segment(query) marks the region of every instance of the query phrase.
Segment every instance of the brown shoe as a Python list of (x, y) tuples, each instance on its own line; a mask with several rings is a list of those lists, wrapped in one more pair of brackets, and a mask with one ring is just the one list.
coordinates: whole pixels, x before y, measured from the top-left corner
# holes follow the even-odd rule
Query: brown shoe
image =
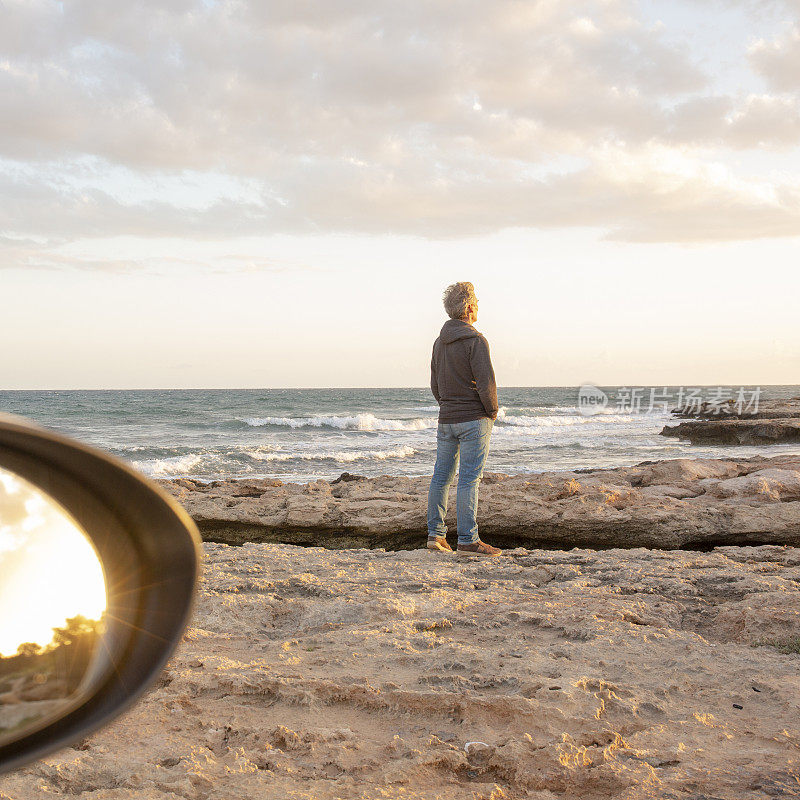
[(459, 543), (457, 547), (457, 553), (472, 554), (482, 556), (497, 556), (501, 555), (503, 551), (484, 542), (480, 541), (475, 543), (466, 545)]
[(445, 537), (437, 537), (435, 538), (428, 538), (427, 547), (430, 550), (444, 552), (454, 552)]

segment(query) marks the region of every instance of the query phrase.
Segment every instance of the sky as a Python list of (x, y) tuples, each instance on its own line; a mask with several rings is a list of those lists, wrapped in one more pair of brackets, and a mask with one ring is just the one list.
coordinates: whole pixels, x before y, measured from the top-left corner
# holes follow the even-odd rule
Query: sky
[(488, 337), (499, 385), (800, 384), (800, 333), (796, 303), (800, 249), (800, 0), (419, 0), (139, 0), (121, 4), (92, 0), (7, 0), (0, 7), (0, 337), (0, 389), (382, 386), (426, 386), (432, 342), (444, 320), (441, 291), (453, 281), (472, 280), (481, 304), (477, 328)]
[(10, 472), (0, 469), (0, 569), (3, 579), (0, 583), (0, 656), (12, 656), (21, 643), (32, 642), (44, 647), (52, 641), (54, 627), (64, 627), (69, 618), (80, 615), (92, 620), (100, 620), (107, 603), (105, 580), (101, 563), (92, 545), (76, 521), (60, 506), (34, 486)]

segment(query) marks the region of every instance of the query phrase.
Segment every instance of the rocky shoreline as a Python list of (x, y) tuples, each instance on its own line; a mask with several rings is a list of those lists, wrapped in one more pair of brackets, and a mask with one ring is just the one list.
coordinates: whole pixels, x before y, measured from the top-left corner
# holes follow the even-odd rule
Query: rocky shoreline
[[(680, 459), (641, 463), (630, 467), (513, 475), (486, 473), (483, 479), (479, 520), (481, 535), (496, 546), (552, 549), (593, 548), (644, 548), (706, 550), (725, 545), (800, 545), (800, 455), (732, 459)], [(249, 542), (282, 543), (338, 549), (361, 547), (398, 550), (419, 548), (425, 541), (428, 477), (383, 476), (375, 478), (349, 477), (353, 479), (296, 484), (267, 479), (226, 480), (207, 483), (185, 478), (159, 482), (187, 508), (207, 541), (239, 545)], [(455, 488), (447, 521), (452, 534), (455, 530)]]
[(761, 401), (756, 411), (736, 413), (733, 407), (714, 407), (704, 404), (696, 408), (685, 407), (673, 409), (675, 417), (693, 420), (662, 428), (661, 435), (687, 440), (694, 444), (751, 445), (786, 443), (800, 443), (800, 397), (787, 400), (773, 400)]

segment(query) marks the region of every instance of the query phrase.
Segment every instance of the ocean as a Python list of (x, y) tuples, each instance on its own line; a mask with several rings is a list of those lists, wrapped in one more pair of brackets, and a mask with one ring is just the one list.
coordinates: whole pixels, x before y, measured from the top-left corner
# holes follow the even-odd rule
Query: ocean
[[(363, 475), (424, 475), (431, 474), (436, 444), (437, 407), (428, 389), (415, 388), (355, 389), (149, 390), (65, 391), (0, 391), (0, 412), (18, 414), (123, 458), (146, 475), (157, 478), (190, 477), (205, 480), (229, 478), (268, 477), (300, 482), (333, 478), (345, 471)], [(516, 473), (630, 465), (646, 460), (686, 457), (750, 456), (761, 453), (800, 452), (796, 445), (738, 447), (694, 445), (658, 435), (672, 419), (667, 410), (677, 403), (680, 387), (651, 387), (640, 387), (602, 387), (610, 402), (597, 413), (586, 417), (578, 411), (578, 387), (520, 387), (499, 389), (501, 409), (493, 434), (486, 471)], [(760, 400), (800, 396), (800, 386), (761, 386)], [(718, 387), (699, 387), (703, 398)], [(740, 387), (730, 387), (734, 399)], [(749, 400), (755, 387), (747, 387)]]

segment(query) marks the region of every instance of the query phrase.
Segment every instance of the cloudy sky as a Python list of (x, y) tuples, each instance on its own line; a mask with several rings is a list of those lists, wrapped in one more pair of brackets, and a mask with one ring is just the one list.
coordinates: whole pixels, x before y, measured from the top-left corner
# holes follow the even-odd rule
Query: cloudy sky
[(480, 302), (479, 328), (488, 335), (501, 385), (574, 385), (580, 383), (800, 383), (800, 334), (796, 304), (800, 247), (800, 0), (135, 0), (5, 0), (0, 7), (0, 285), (2, 289), (0, 388), (67, 388), (426, 385), (431, 342), (442, 322), (441, 290), (454, 280), (473, 280)]

